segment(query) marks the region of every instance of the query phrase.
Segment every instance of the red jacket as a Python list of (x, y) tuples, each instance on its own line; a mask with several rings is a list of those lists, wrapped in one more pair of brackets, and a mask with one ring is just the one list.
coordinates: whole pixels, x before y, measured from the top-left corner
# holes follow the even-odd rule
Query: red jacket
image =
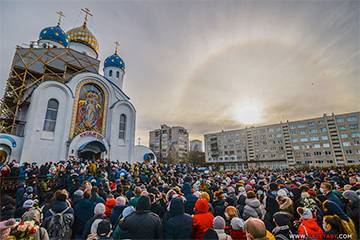
[(112, 211), (113, 206), (117, 205), (116, 204), (116, 199), (112, 198), (110, 199), (106, 199), (105, 206), (105, 214), (108, 218), (109, 217)]
[(245, 231), (241, 230), (232, 230), (230, 231), (230, 235), (232, 239), (233, 240), (246, 240), (247, 238), (246, 239), (246, 235)]
[(315, 239), (322, 240), (323, 238), (323, 230), (320, 228), (315, 219), (303, 219), (298, 229), (298, 233), (300, 236), (300, 237), (304, 236), (312, 238), (317, 238)]
[(195, 213), (193, 216), (193, 224), (192, 235), (192, 239), (202, 240), (207, 229), (212, 227), (213, 226), (213, 222), (214, 216), (209, 211), (209, 206), (208, 202), (204, 199), (200, 199), (196, 201), (195, 208)]

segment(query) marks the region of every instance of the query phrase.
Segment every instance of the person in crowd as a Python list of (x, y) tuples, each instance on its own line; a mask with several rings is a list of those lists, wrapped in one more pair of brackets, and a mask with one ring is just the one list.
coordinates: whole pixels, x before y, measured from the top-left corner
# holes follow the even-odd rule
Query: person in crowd
[(346, 198), (348, 207), (347, 210), (347, 214), (352, 220), (355, 226), (356, 232), (357, 232), (357, 236), (360, 236), (360, 197), (355, 191), (351, 190), (345, 190), (342, 195), (345, 200)]
[(120, 223), (126, 218), (136, 211), (134, 207), (132, 206), (127, 206), (123, 211), (120, 217), (116, 223), (114, 227), (113, 238), (116, 239), (129, 239), (129, 235), (127, 231), (123, 231), (120, 227)]
[(323, 208), (325, 215), (335, 215), (339, 217), (341, 221), (343, 228), (344, 229), (346, 234), (350, 234), (351, 235), (353, 240), (358, 239), (357, 236), (356, 229), (354, 224), (350, 217), (347, 215), (345, 213), (339, 206), (339, 205), (334, 202), (327, 200), (323, 203)]
[(189, 215), (185, 213), (184, 201), (180, 198), (173, 198), (170, 203), (170, 208), (169, 213), (167, 217), (168, 220), (164, 223), (164, 235), (165, 239), (189, 239), (191, 238), (192, 230), (192, 217)]
[(264, 219), (265, 225), (266, 223), (266, 228), (271, 231), (275, 226), (273, 222), (273, 215), (277, 212), (279, 211), (279, 206), (277, 201), (276, 200), (278, 188), (278, 186), (275, 182), (271, 182), (269, 185), (269, 189), (266, 195), (265, 207), (266, 213)]
[(106, 207), (105, 214), (107, 217), (111, 217), (110, 216), (112, 212), (113, 207), (116, 205), (116, 199), (115, 199), (113, 194), (109, 194), (106, 199), (105, 204)]
[(100, 196), (98, 192), (99, 192), (99, 190), (97, 186), (95, 186), (91, 188), (91, 199), (95, 204), (100, 203), (105, 203), (104, 199), (101, 197)]
[(93, 227), (94, 222), (95, 222), (99, 223), (101, 220), (106, 219), (105, 212), (105, 206), (103, 203), (99, 203), (95, 205), (94, 210), (94, 215), (86, 222), (82, 235), (82, 239), (86, 239), (88, 236), (90, 234), (95, 232), (95, 224)]
[(142, 190), (140, 187), (135, 187), (134, 191), (135, 195), (135, 196), (130, 199), (129, 204), (131, 206), (136, 207), (137, 203), (141, 196)]
[(112, 226), (109, 220), (107, 219), (102, 219), (104, 220), (100, 220), (100, 221), (97, 225), (96, 233), (94, 233), (90, 234), (87, 238), (87, 240), (113, 240), (113, 238), (111, 236), (112, 230)]
[(194, 239), (200, 240), (204, 238), (204, 234), (207, 229), (212, 227), (213, 225), (213, 221), (214, 217), (212, 213), (210, 212), (209, 211), (209, 206), (208, 202), (204, 199), (200, 199), (196, 201), (195, 206), (195, 212), (193, 216), (192, 237)]
[[(137, 200), (136, 210), (135, 212), (123, 220), (120, 224), (120, 228), (125, 231), (129, 232), (130, 239), (157, 239), (162, 237), (162, 226), (161, 221), (159, 216), (154, 213), (150, 212), (150, 200), (148, 196), (142, 196)], [(141, 226), (141, 228), (138, 227)]]
[(266, 227), (263, 221), (257, 218), (249, 217), (245, 222), (244, 226), (247, 239), (248, 240), (268, 240), (267, 234)]
[(75, 191), (73, 195), (72, 205), (75, 209), (76, 204), (82, 200), (84, 196), (84, 192), (81, 190), (79, 189)]
[(10, 196), (6, 194), (5, 193), (2, 197), (1, 195), (1, 206), (0, 217), (0, 221), (2, 221), (14, 218), (15, 217), (16, 209), (16, 201)]
[(331, 183), (327, 182), (322, 182), (320, 188), (320, 192), (325, 195), (326, 199), (335, 203), (342, 209), (344, 210), (345, 209), (345, 205), (343, 201), (339, 198), (339, 194), (338, 196), (332, 189), (332, 187)]
[(92, 218), (94, 214), (94, 206), (95, 208), (94, 202), (90, 200), (91, 195), (90, 190), (85, 191), (85, 193), (84, 193), (80, 190), (83, 194), (82, 199), (77, 201), (79, 202), (74, 206), (74, 215), (75, 219), (74, 224), (74, 229), (73, 233), (76, 238), (78, 238), (83, 235), (81, 234), (84, 232), (84, 228), (88, 220)]
[(185, 212), (188, 214), (193, 214), (195, 204), (198, 198), (193, 194), (192, 188), (189, 182), (185, 182), (182, 187), (182, 193), (183, 193), (186, 200), (185, 205)]
[(225, 212), (224, 213), (227, 227), (228, 226), (230, 226), (230, 221), (231, 223), (232, 218), (237, 217), (239, 217), (238, 210), (233, 206), (229, 206), (225, 208)]
[(300, 223), (298, 229), (298, 234), (302, 237), (315, 239), (322, 240), (323, 238), (323, 231), (314, 218), (312, 213), (310, 209), (306, 208), (298, 207), (297, 211), (300, 216)]
[(55, 199), (48, 211), (44, 213), (44, 218), (43, 227), (47, 230), (49, 237), (53, 240), (70, 239), (72, 235), (72, 229), (74, 221), (74, 211), (69, 202), (68, 201), (68, 193), (64, 190), (57, 190), (55, 193)]
[(37, 232), (36, 232), (31, 236), (36, 240), (49, 240), (49, 236), (46, 229), (43, 227), (41, 227), (41, 215), (42, 213), (40, 209), (38, 208), (31, 208), (23, 214), (21, 220), (24, 221), (34, 221), (35, 224), (39, 226), (40, 226)]
[(213, 228), (216, 232), (218, 236), (219, 240), (232, 240), (231, 236), (225, 233), (226, 222), (225, 222), (224, 218), (220, 216), (216, 216), (213, 220)]
[(275, 213), (273, 217), (273, 220), (275, 224), (275, 228), (272, 230), (272, 234), (273, 234), (276, 240), (290, 240), (294, 238), (293, 234), (290, 229), (291, 221), (293, 217), (290, 213), (286, 212), (280, 212), (282, 211)]
[(242, 216), (244, 220), (246, 220), (251, 217), (261, 219), (262, 217), (262, 215), (260, 207), (260, 202), (256, 197), (256, 195), (254, 191), (250, 190), (247, 193), (247, 198), (245, 202), (246, 205), (245, 205)]
[(345, 229), (344, 229), (340, 218), (336, 215), (331, 215), (333, 216), (328, 215), (323, 218), (323, 229), (325, 233), (324, 236), (325, 239), (334, 240), (338, 239), (340, 236), (340, 234), (344, 234), (346, 233)]
[(283, 212), (286, 212), (293, 216), (294, 215), (293, 202), (290, 197), (279, 196), (278, 195), (277, 200), (279, 206), (279, 210)]
[(122, 214), (123, 210), (127, 207), (126, 202), (126, 198), (122, 196), (120, 196), (116, 198), (116, 203), (112, 210), (110, 217), (111, 224), (114, 226), (117, 222), (119, 218)]
[(230, 235), (233, 240), (246, 240), (246, 234), (244, 230), (244, 222), (241, 218), (235, 217), (231, 219), (231, 224), (230, 222), (231, 227), (230, 231)]

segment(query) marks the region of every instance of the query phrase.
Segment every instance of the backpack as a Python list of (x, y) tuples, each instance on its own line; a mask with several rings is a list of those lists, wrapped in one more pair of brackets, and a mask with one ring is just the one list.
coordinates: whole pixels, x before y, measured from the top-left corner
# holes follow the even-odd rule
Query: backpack
[(65, 239), (66, 233), (68, 229), (68, 227), (65, 221), (64, 215), (65, 213), (69, 208), (68, 206), (66, 209), (59, 213), (55, 213), (52, 209), (49, 210), (52, 215), (49, 222), (47, 229), (48, 234), (51, 239)]

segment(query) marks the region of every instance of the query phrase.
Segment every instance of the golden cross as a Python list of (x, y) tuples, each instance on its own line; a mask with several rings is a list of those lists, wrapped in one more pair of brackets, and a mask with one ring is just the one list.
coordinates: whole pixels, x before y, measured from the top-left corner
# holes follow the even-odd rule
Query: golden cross
[(85, 14), (84, 23), (85, 26), (88, 20), (88, 15), (93, 16), (91, 13), (90, 9), (86, 8), (85, 9), (81, 9), (81, 12), (82, 10)]
[(58, 19), (58, 26), (59, 26), (61, 22), (61, 18), (66, 16), (64, 15), (63, 11), (60, 10), (56, 12), (59, 16)]
[(120, 44), (117, 40), (115, 43), (114, 41), (115, 47), (115, 54), (117, 54), (118, 48), (120, 45)]

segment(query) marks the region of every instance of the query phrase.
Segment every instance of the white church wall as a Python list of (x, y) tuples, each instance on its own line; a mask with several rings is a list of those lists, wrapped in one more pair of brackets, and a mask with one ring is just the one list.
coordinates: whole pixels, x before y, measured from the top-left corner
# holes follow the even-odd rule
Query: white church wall
[[(57, 161), (66, 159), (67, 151), (66, 142), (68, 138), (71, 122), (71, 118), (73, 102), (73, 94), (66, 86), (58, 82), (52, 81), (47, 81), (39, 85), (40, 86), (33, 92), (25, 129), (24, 146), (21, 161), (36, 162), (41, 163), (49, 161)], [(59, 102), (59, 105), (54, 133), (44, 131), (43, 128), (48, 101), (53, 98)]]
[[(115, 104), (111, 110), (111, 121), (108, 121), (110, 128), (107, 129), (107, 138), (110, 143), (110, 159), (116, 161), (118, 160), (122, 162), (129, 162), (133, 160), (134, 149), (135, 137), (135, 125), (136, 113), (134, 107), (128, 102), (124, 100), (119, 102)], [(125, 114), (127, 119), (126, 123), (126, 127), (125, 140), (119, 139), (120, 114)]]
[(108, 67), (104, 68), (104, 76), (112, 81), (121, 89), (123, 89), (123, 81), (124, 71), (122, 69), (114, 67)]
[(97, 53), (91, 48), (83, 44), (75, 42), (70, 42), (69, 44), (69, 48), (70, 48), (81, 53), (86, 54), (86, 55), (91, 57), (97, 59)]

